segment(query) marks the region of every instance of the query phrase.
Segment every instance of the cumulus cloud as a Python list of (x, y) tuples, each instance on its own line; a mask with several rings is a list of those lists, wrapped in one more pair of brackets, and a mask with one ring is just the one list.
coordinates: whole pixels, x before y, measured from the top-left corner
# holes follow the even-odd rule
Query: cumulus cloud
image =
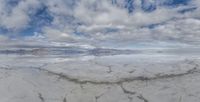
[(0, 20), (1, 24), (0, 22), (1, 27), (4, 27), (2, 28), (15, 31), (26, 28), (27, 27), (30, 20), (29, 13), (33, 12), (32, 9), (34, 10), (35, 9), (40, 6), (38, 5), (40, 4), (38, 0), (19, 0), (17, 5), (13, 7), (8, 6), (8, 2), (7, 2), (4, 0), (1, 1), (0, 9), (1, 17), (0, 15)]
[(69, 42), (73, 42), (75, 39), (75, 37), (72, 37), (74, 36), (66, 32), (56, 29), (48, 27), (44, 27), (46, 28), (43, 28), (43, 33), (45, 33), (45, 37), (46, 36), (48, 40), (52, 41), (56, 41)]
[[(168, 42), (172, 41), (186, 43), (199, 42), (200, 17), (200, 4), (199, 0), (186, 0), (182, 3), (174, 2), (177, 0), (18, 0), (14, 6), (7, 6), (11, 4), (3, 0), (0, 3), (0, 27), (9, 31), (18, 31), (23, 30), (31, 26), (30, 22), (34, 22), (32, 16), (36, 16), (35, 14), (40, 8), (45, 7), (45, 11), (52, 19), (50, 20), (48, 25), (45, 23), (40, 27), (39, 32), (47, 40), (61, 42), (90, 42), (95, 43), (116, 42), (120, 43), (131, 42), (160, 41), (164, 41)], [(39, 14), (43, 13), (44, 11), (40, 11)], [(14, 0), (7, 0), (10, 1), (16, 1)]]

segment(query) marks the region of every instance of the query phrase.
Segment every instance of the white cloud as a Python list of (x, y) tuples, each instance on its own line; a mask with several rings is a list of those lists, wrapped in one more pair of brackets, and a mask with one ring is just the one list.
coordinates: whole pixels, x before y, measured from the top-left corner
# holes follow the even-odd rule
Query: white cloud
[(38, 0), (25, 0), (19, 1), (18, 5), (11, 8), (9, 8), (7, 7), (8, 3), (7, 5), (4, 0), (2, 0), (0, 3), (1, 4), (0, 7), (1, 5), (0, 11), (2, 15), (0, 17), (0, 22), (1, 20), (0, 26), (4, 27), (3, 28), (15, 31), (22, 29), (27, 27), (30, 20), (29, 13), (34, 12), (31, 10), (34, 10), (39, 7), (39, 3), (40, 4)]
[[(180, 5), (176, 7), (171, 7), (163, 6), (161, 5), (167, 2), (172, 2), (172, 0), (145, 0), (146, 4), (142, 5), (141, 4), (141, 0), (136, 0), (133, 4), (135, 10), (131, 13), (124, 7), (125, 3), (123, 0), (116, 0), (117, 4), (113, 5), (110, 0), (23, 0), (18, 2), (17, 6), (13, 7), (6, 11), (7, 6), (5, 0), (1, 0), (0, 3), (0, 26), (14, 31), (23, 29), (29, 26), (29, 22), (31, 21), (31, 17), (29, 15), (42, 6), (40, 5), (45, 5), (49, 14), (53, 17), (53, 21), (52, 21), (50, 26), (43, 26), (41, 29), (43, 34), (47, 39), (52, 41), (81, 42), (93, 42), (112, 41), (121, 43), (126, 42), (134, 42), (139, 41), (143, 42), (148, 41), (169, 41), (174, 40), (178, 42), (188, 43), (191, 42), (198, 42), (200, 37), (199, 33), (200, 25), (200, 17), (199, 8), (200, 4), (199, 0), (193, 0), (187, 5)], [(140, 6), (143, 6), (147, 8), (151, 5), (155, 5), (157, 9), (153, 11), (149, 12), (143, 11)], [(190, 8), (192, 7), (198, 7), (195, 10), (181, 14), (179, 11)], [(83, 34), (81, 37), (74, 34), (74, 32), (79, 32)], [(147, 26), (156, 24), (152, 29)]]
[(67, 33), (64, 31), (58, 30), (60, 29), (56, 29), (49, 27), (44, 27), (43, 30), (44, 35), (46, 36), (48, 40), (53, 41), (58, 41), (65, 42), (63, 41), (68, 42), (74, 42), (76, 38), (72, 35)]
[(178, 41), (182, 41), (195, 42), (199, 42), (200, 40), (200, 35), (199, 37), (200, 31), (200, 20), (191, 18), (186, 18), (188, 19), (182, 19), (174, 21), (171, 21), (164, 25), (159, 26), (156, 28), (154, 30), (155, 35), (161, 38), (162, 39), (170, 39), (170, 38)]

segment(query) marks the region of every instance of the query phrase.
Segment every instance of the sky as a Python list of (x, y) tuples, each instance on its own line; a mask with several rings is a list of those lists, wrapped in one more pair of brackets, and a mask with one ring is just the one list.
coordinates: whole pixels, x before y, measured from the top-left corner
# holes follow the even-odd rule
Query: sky
[(18, 42), (36, 42), (42, 44), (48, 43), (50, 42), (54, 44), (67, 44), (72, 43), (81, 44), (85, 44), (93, 46), (134, 46), (142, 44), (157, 44), (158, 46), (167, 45), (198, 45), (200, 42), (200, 0), (0, 0), (0, 43), (13, 41)]

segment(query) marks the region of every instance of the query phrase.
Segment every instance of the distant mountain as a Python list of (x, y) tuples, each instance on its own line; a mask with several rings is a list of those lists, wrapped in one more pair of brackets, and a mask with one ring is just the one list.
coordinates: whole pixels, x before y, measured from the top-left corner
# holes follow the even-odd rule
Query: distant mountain
[(31, 48), (30, 46), (26, 46), (26, 47), (13, 48), (3, 49), (5, 50), (0, 50), (0, 54), (5, 54), (10, 55), (14, 54), (15, 55), (27, 55), (44, 56), (49, 56), (53, 55), (62, 56), (67, 56), (88, 55), (99, 56), (112, 55), (129, 54), (138, 53), (141, 51), (131, 50), (124, 50), (114, 49), (98, 48), (92, 48), (94, 49), (86, 48), (76, 47), (72, 46), (64, 47), (56, 47), (52, 46), (46, 47), (35, 47)]

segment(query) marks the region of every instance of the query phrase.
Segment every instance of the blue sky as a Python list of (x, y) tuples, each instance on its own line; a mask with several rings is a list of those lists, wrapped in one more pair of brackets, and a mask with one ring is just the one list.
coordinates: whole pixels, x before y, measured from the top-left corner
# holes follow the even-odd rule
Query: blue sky
[(191, 44), (200, 42), (200, 19), (199, 21), (200, 16), (199, 12), (200, 2), (199, 0), (0, 0), (0, 40), (2, 39), (7, 40), (15, 38), (16, 39), (20, 39), (33, 38), (34, 40), (41, 39), (41, 38), (47, 41), (58, 42), (67, 42), (65, 43), (73, 42), (99, 44), (112, 43), (110, 44), (122, 43), (129, 44), (141, 42), (167, 42), (172, 43), (176, 42), (185, 44), (186, 43)]

